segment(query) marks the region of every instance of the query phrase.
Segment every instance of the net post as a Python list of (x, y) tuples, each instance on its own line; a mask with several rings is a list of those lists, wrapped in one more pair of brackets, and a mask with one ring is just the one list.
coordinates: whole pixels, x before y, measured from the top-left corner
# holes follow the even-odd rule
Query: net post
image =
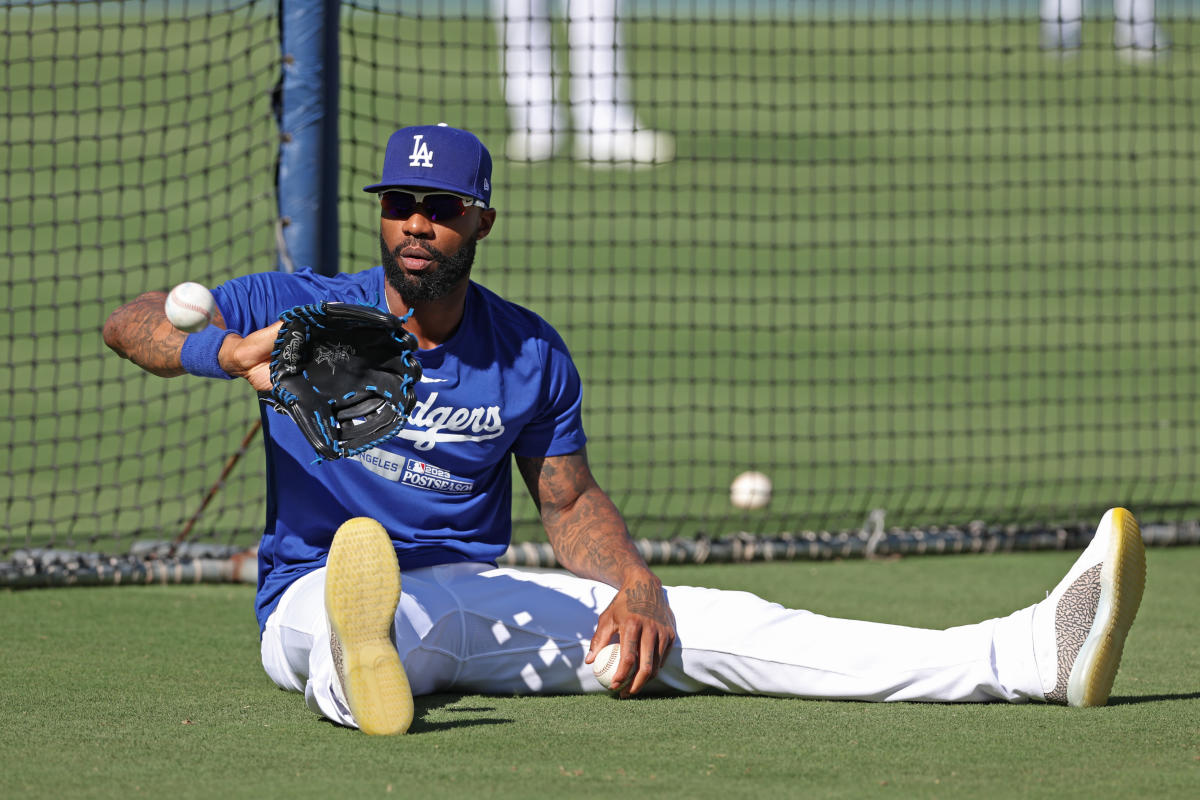
[(280, 0), (282, 67), (275, 112), (281, 129), (277, 186), (279, 217), (277, 227), (280, 270), (289, 271), (308, 266), (318, 273), (330, 275), (338, 272), (338, 220), (337, 216), (339, 43), (339, 0)]

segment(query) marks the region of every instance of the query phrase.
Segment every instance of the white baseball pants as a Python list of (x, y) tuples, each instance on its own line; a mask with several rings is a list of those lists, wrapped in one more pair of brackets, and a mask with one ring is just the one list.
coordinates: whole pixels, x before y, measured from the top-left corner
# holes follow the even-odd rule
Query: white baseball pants
[[(1118, 47), (1133, 47), (1145, 49), (1152, 49), (1161, 44), (1157, 38), (1155, 0), (1113, 0), (1114, 42)], [(1083, 0), (1041, 0), (1040, 16), (1043, 24), (1059, 26), (1060, 41), (1079, 40), (1083, 13)]]
[[(1045, 698), (1033, 655), (1032, 606), (1005, 618), (940, 631), (833, 618), (786, 608), (746, 592), (679, 586), (666, 588), (679, 636), (661, 672), (644, 692), (693, 692), (707, 689), (778, 696), (875, 701), (1021, 701)], [(563, 573), (529, 572), (469, 562), (404, 571), (393, 636), (415, 695), (443, 692), (500, 694), (604, 692), (584, 660), (599, 617), (616, 593), (612, 587)], [(266, 625), (261, 645), (264, 668), (279, 687), (304, 693), (310, 709), (337, 722), (354, 725), (348, 709), (337, 697), (324, 600), (324, 568), (299, 578), (286, 592)]]
[[(636, 126), (625, 63), (625, 55), (617, 13), (617, 0), (565, 0), (570, 76), (569, 94), (575, 130), (595, 133), (632, 131)], [(512, 130), (540, 133), (563, 132), (567, 126), (556, 101), (556, 76), (558, 72), (552, 50), (552, 24), (548, 0), (492, 0), (491, 4), (501, 43), (504, 88)]]

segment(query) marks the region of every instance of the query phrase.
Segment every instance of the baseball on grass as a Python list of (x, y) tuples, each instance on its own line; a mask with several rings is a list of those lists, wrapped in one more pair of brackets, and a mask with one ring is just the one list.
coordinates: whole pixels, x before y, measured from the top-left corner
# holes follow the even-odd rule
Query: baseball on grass
[(598, 653), (593, 663), (593, 671), (598, 682), (607, 689), (612, 689), (612, 681), (617, 669), (620, 659), (620, 646), (618, 642), (604, 646)]
[(730, 488), (730, 499), (733, 506), (742, 509), (760, 509), (764, 507), (770, 502), (772, 491), (772, 484), (769, 478), (761, 472), (755, 471), (747, 471), (738, 475), (733, 481)]
[(193, 282), (184, 282), (174, 287), (168, 295), (165, 304), (165, 312), (168, 319), (175, 328), (187, 333), (192, 333), (202, 330), (212, 322), (216, 309), (214, 298), (206, 286)]

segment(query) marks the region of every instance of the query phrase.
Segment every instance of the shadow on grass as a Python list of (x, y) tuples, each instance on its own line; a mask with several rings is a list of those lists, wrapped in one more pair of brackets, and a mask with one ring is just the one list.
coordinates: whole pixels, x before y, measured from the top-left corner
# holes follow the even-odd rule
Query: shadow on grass
[(461, 718), (444, 721), (431, 722), (426, 719), (430, 712), (441, 709), (448, 714), (487, 714), (495, 711), (494, 707), (478, 706), (451, 707), (466, 695), (438, 694), (414, 698), (415, 711), (414, 720), (407, 733), (427, 733), (465, 727), (510, 724), (513, 720), (504, 718), (484, 717)]
[[(470, 719), (457, 719), (449, 721), (429, 722), (424, 718), (431, 712), (452, 705), (466, 695), (432, 695), (414, 698), (414, 719), (407, 733), (428, 733), (465, 727), (510, 724), (513, 720), (505, 718), (493, 718), (485, 717)], [(485, 714), (496, 711), (491, 707), (462, 707), (460, 708), (446, 708), (444, 713), (478, 713)], [(357, 732), (357, 728), (341, 724), (326, 717), (316, 717), (320, 723), (335, 728)]]
[(1187, 693), (1161, 694), (1134, 696), (1110, 697), (1107, 704), (1109, 706), (1113, 706), (1154, 702), (1161, 702), (1187, 700), (1200, 699), (1200, 691)]

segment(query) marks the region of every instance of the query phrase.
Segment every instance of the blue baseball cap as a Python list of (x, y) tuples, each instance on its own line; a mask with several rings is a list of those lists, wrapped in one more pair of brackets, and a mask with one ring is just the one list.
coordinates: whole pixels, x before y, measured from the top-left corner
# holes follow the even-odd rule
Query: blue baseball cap
[(393, 189), (412, 188), (440, 189), (478, 199), (486, 203), (490, 202), (492, 160), (489, 151), (473, 133), (441, 124), (435, 125), (403, 127), (391, 135), (386, 148), (381, 180), (377, 183), (364, 187), (364, 191), (378, 193)]

